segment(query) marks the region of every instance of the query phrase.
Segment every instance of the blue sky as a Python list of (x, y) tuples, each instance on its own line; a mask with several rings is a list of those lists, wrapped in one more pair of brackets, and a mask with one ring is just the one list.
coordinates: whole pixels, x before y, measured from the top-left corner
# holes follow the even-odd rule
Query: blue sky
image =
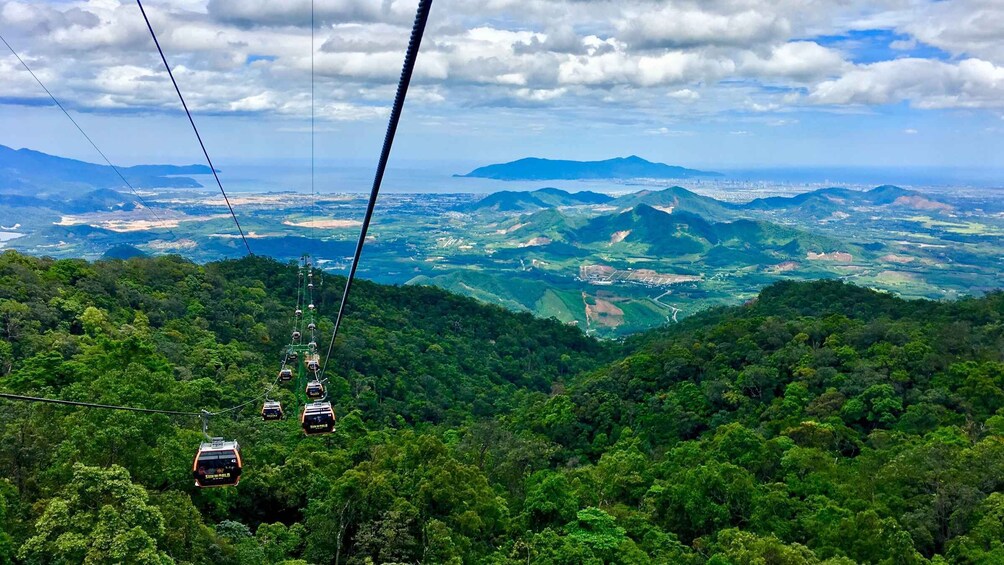
[[(590, 159), (637, 154), (653, 160), (705, 168), (801, 166), (925, 166), (1004, 167), (1004, 4), (996, 0), (886, 0), (833, 2), (798, 0), (615, 1), (611, 0), (436, 0), (394, 157), (400, 163), (486, 163), (531, 156)], [(265, 160), (302, 160), (309, 155), (310, 73), (311, 54), (309, 0), (149, 0), (145, 4), (215, 159), (223, 164)], [(199, 162), (201, 156), (133, 1), (0, 1), (0, 31), (116, 163)], [(379, 145), (416, 2), (400, 0), (315, 0), (315, 64), (318, 158), (325, 162), (370, 163)], [(0, 52), (0, 143), (97, 161), (98, 157), (9, 53)]]

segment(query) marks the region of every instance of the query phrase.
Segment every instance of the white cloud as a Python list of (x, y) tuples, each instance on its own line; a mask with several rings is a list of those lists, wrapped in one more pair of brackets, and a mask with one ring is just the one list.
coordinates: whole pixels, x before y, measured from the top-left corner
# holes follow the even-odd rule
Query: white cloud
[(805, 82), (820, 78), (831, 76), (847, 66), (843, 56), (837, 51), (810, 41), (795, 41), (782, 44), (772, 49), (768, 57), (764, 58), (752, 53), (745, 54), (739, 69), (746, 74), (757, 77), (784, 78)]
[[(676, 2), (654, 10), (628, 9), (617, 25), (626, 42), (644, 48), (683, 48), (708, 45), (743, 46), (770, 41), (781, 40), (790, 34), (791, 28), (787, 18), (762, 6), (729, 10), (733, 6), (725, 2), (712, 2), (707, 5), (682, 6)], [(720, 11), (714, 9), (723, 7), (728, 9)], [(642, 3), (643, 8), (650, 7)]]
[[(569, 0), (437, 0), (415, 74), (414, 106), (452, 110), (510, 107), (581, 108), (582, 115), (637, 116), (662, 119), (727, 112), (773, 115), (808, 104), (844, 108), (906, 101), (918, 109), (1001, 107), (1004, 7), (999, 0), (845, 0), (821, 3), (816, 0), (631, 0), (621, 2)], [(310, 112), (310, 0), (151, 0), (147, 8), (191, 107), (198, 112), (269, 113), (301, 117)], [(135, 4), (125, 0), (0, 0), (0, 27), (51, 89), (75, 108), (144, 111), (177, 110), (175, 98)], [(321, 119), (382, 119), (393, 96), (417, 0), (314, 0), (316, 29), (314, 66)], [(890, 47), (905, 50), (925, 42), (957, 56), (948, 62), (909, 58), (859, 65), (849, 63), (849, 54), (812, 38), (818, 35), (837, 35), (869, 26), (885, 26), (906, 35)], [(9, 57), (0, 54), (0, 98), (37, 97), (40, 92)], [(248, 65), (249, 57), (266, 58)]]
[(655, 135), (675, 137), (686, 137), (694, 135), (694, 131), (672, 129), (665, 127), (661, 127), (645, 130), (645, 133), (649, 135)]
[(674, 99), (684, 101), (696, 101), (700, 99), (700, 94), (697, 92), (688, 88), (677, 90), (667, 93), (667, 96)]
[(949, 2), (932, 2), (923, 4), (911, 14), (912, 16), (902, 22), (899, 28), (922, 42), (941, 48), (955, 55), (965, 55), (979, 57), (1000, 65), (1004, 63), (1004, 3), (999, 0), (953, 0)]
[(563, 88), (549, 89), (531, 89), (523, 88), (516, 91), (516, 95), (520, 98), (534, 102), (544, 102), (558, 98), (566, 93), (567, 89)]
[(1004, 107), (1004, 68), (979, 59), (967, 59), (954, 64), (934, 60), (907, 58), (858, 66), (836, 79), (823, 82), (814, 87), (808, 98), (813, 103), (835, 105), (880, 105), (908, 101), (915, 107), (925, 109)]
[[(311, 0), (209, 0), (207, 8), (209, 14), (219, 21), (245, 26), (307, 26), (311, 19)], [(417, 2), (356, 0), (325, 0), (314, 2), (314, 15), (315, 23), (355, 21), (366, 22), (385, 21), (389, 19), (405, 22), (414, 14)]]
[(338, 121), (362, 121), (372, 119), (385, 119), (389, 113), (389, 109), (384, 107), (362, 106), (346, 103), (331, 103), (321, 107), (317, 112), (320, 117)]
[(919, 43), (913, 38), (905, 40), (898, 40), (892, 41), (889, 45), (890, 49), (906, 51), (915, 49)]
[(275, 109), (276, 105), (270, 93), (264, 92), (259, 94), (245, 97), (235, 102), (231, 103), (230, 109), (236, 111), (242, 111), (255, 112)]
[(776, 119), (770, 119), (764, 122), (764, 124), (770, 127), (783, 127), (791, 125), (798, 124), (799, 120), (791, 118), (780, 118)]

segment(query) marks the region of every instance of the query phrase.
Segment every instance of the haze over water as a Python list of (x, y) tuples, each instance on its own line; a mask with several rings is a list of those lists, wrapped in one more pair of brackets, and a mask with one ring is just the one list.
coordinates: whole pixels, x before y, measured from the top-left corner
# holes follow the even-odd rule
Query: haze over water
[[(388, 169), (382, 188), (383, 192), (404, 193), (469, 193), (484, 194), (507, 190), (513, 191), (534, 190), (547, 186), (573, 191), (586, 190), (611, 193), (623, 193), (678, 184), (697, 190), (725, 190), (732, 188), (768, 193), (787, 194), (802, 192), (825, 186), (871, 187), (888, 184), (938, 192), (950, 189), (957, 195), (960, 188), (1000, 191), (1004, 184), (1004, 170), (991, 168), (979, 169), (968, 168), (868, 167), (844, 168), (830, 167), (750, 168), (736, 169), (720, 168), (710, 169), (726, 174), (721, 178), (712, 179), (588, 180), (505, 181), (489, 179), (454, 177), (486, 163), (412, 163)], [(231, 162), (220, 165), (222, 180), (227, 191), (242, 192), (294, 191), (310, 192), (310, 163), (280, 163), (266, 164)], [(369, 192), (373, 179), (374, 167), (355, 162), (342, 165), (316, 166), (314, 188), (319, 193), (344, 193)], [(213, 178), (196, 177), (207, 188), (213, 187)]]

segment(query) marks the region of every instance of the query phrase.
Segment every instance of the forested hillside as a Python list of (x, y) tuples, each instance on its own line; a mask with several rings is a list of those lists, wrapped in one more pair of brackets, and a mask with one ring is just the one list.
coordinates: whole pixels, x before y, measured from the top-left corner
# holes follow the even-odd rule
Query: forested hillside
[[(191, 460), (202, 436), (197, 418), (0, 401), (0, 563), (520, 563), (559, 564), (602, 563), (999, 563), (1004, 555), (1004, 293), (952, 303), (910, 302), (836, 282), (776, 284), (747, 306), (712, 311), (621, 343), (600, 343), (558, 322), (539, 320), (424, 287), (391, 287), (359, 282), (329, 370), (339, 425), (333, 436), (304, 437), (296, 421), (261, 422), (256, 405), (211, 419), (210, 433), (241, 441), (246, 469), (239, 487), (198, 491), (191, 482)], [(296, 299), (296, 267), (257, 257), (198, 266), (174, 256), (97, 262), (41, 260), (9, 252), (0, 255), (0, 390), (12, 393), (182, 411), (219, 410), (256, 397), (275, 376)], [(329, 333), (343, 279), (328, 276), (319, 285), (320, 334)], [(293, 407), (288, 389), (276, 396)]]

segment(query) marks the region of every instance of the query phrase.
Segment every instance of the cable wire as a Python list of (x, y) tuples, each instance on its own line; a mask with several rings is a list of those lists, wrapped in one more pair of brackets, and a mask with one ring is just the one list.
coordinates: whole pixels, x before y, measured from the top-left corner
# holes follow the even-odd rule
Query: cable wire
[[(199, 417), (203, 416), (203, 412), (189, 412), (151, 409), (123, 406), (91, 403), (29, 396), (4, 393), (0, 393), (0, 398), (5, 398), (11, 400), (38, 402), (77, 406), (91, 408), (96, 408), (117, 410), (150, 413), (173, 415), (178, 416), (195, 416)], [(221, 412), (215, 412), (208, 415), (215, 415)]]
[[(330, 344), (320, 373), (323, 375), (334, 344), (361, 255), (397, 129), (431, 7), (432, 0), (420, 0), (385, 138), (359, 238), (336, 318)], [(268, 395), (278, 381), (278, 376), (263, 393), (243, 403), (213, 412), (206, 411), (194, 412), (175, 411), (93, 403), (2, 393), (0, 398), (11, 400), (48, 403), (82, 407), (202, 418), (205, 424), (205, 418), (238, 410)], [(190, 112), (140, 0), (136, 0), (145, 21), (201, 146), (247, 249), (249, 254), (253, 254), (213, 165)], [(53, 96), (48, 94), (87, 138), (85, 133)], [(36, 76), (36, 81), (45, 88)], [(4, 39), (6, 46), (13, 51)]]
[(199, 412), (191, 412), (153, 409), (116, 405), (101, 404), (31, 396), (4, 393), (0, 393), (0, 398), (23, 401), (37, 402), (93, 408), (105, 409), (180, 416), (194, 416), (203, 417), (220, 415), (238, 410), (268, 395), (275, 387), (278, 381), (278, 376), (266, 389), (265, 392), (243, 403), (215, 411), (203, 410)]
[(350, 270), (345, 283), (330, 342), (321, 372), (323, 376), (335, 342), (361, 255), (380, 189), (412, 76), (433, 0), (420, 0), (415, 19), (387, 129), (362, 226)]
[(266, 399), (269, 397), (269, 393), (275, 388), (279, 380), (279, 376), (276, 376), (272, 383), (267, 387), (263, 393), (258, 395), (243, 403), (224, 409), (219, 410), (215, 412), (207, 412), (207, 415), (214, 416), (223, 414), (235, 411), (262, 399)]
[(315, 188), (315, 21), (314, 0), (311, 0), (311, 94), (310, 98), (311, 102), (311, 126), (310, 130), (311, 160), (311, 186), (312, 208), (312, 218), (315, 222), (312, 227), (316, 229), (318, 212), (317, 200)]
[[(3, 36), (0, 34), (0, 39), (18, 61), (33, 78), (88, 142), (137, 198), (146, 210), (148, 210), (160, 223), (164, 222), (147, 203), (132, 184), (126, 179), (118, 167), (115, 166), (87, 133), (83, 129), (62, 104), (52, 93)], [(169, 228), (165, 228), (175, 241), (179, 239), (175, 233)]]
[(247, 250), (248, 254), (253, 256), (251, 249), (219, 177), (206, 148), (189, 109), (158, 40), (153, 28), (142, 4), (141, 0), (137, 0), (138, 5), (165, 67), (168, 73), (193, 129), (214, 177), (222, 194)]

